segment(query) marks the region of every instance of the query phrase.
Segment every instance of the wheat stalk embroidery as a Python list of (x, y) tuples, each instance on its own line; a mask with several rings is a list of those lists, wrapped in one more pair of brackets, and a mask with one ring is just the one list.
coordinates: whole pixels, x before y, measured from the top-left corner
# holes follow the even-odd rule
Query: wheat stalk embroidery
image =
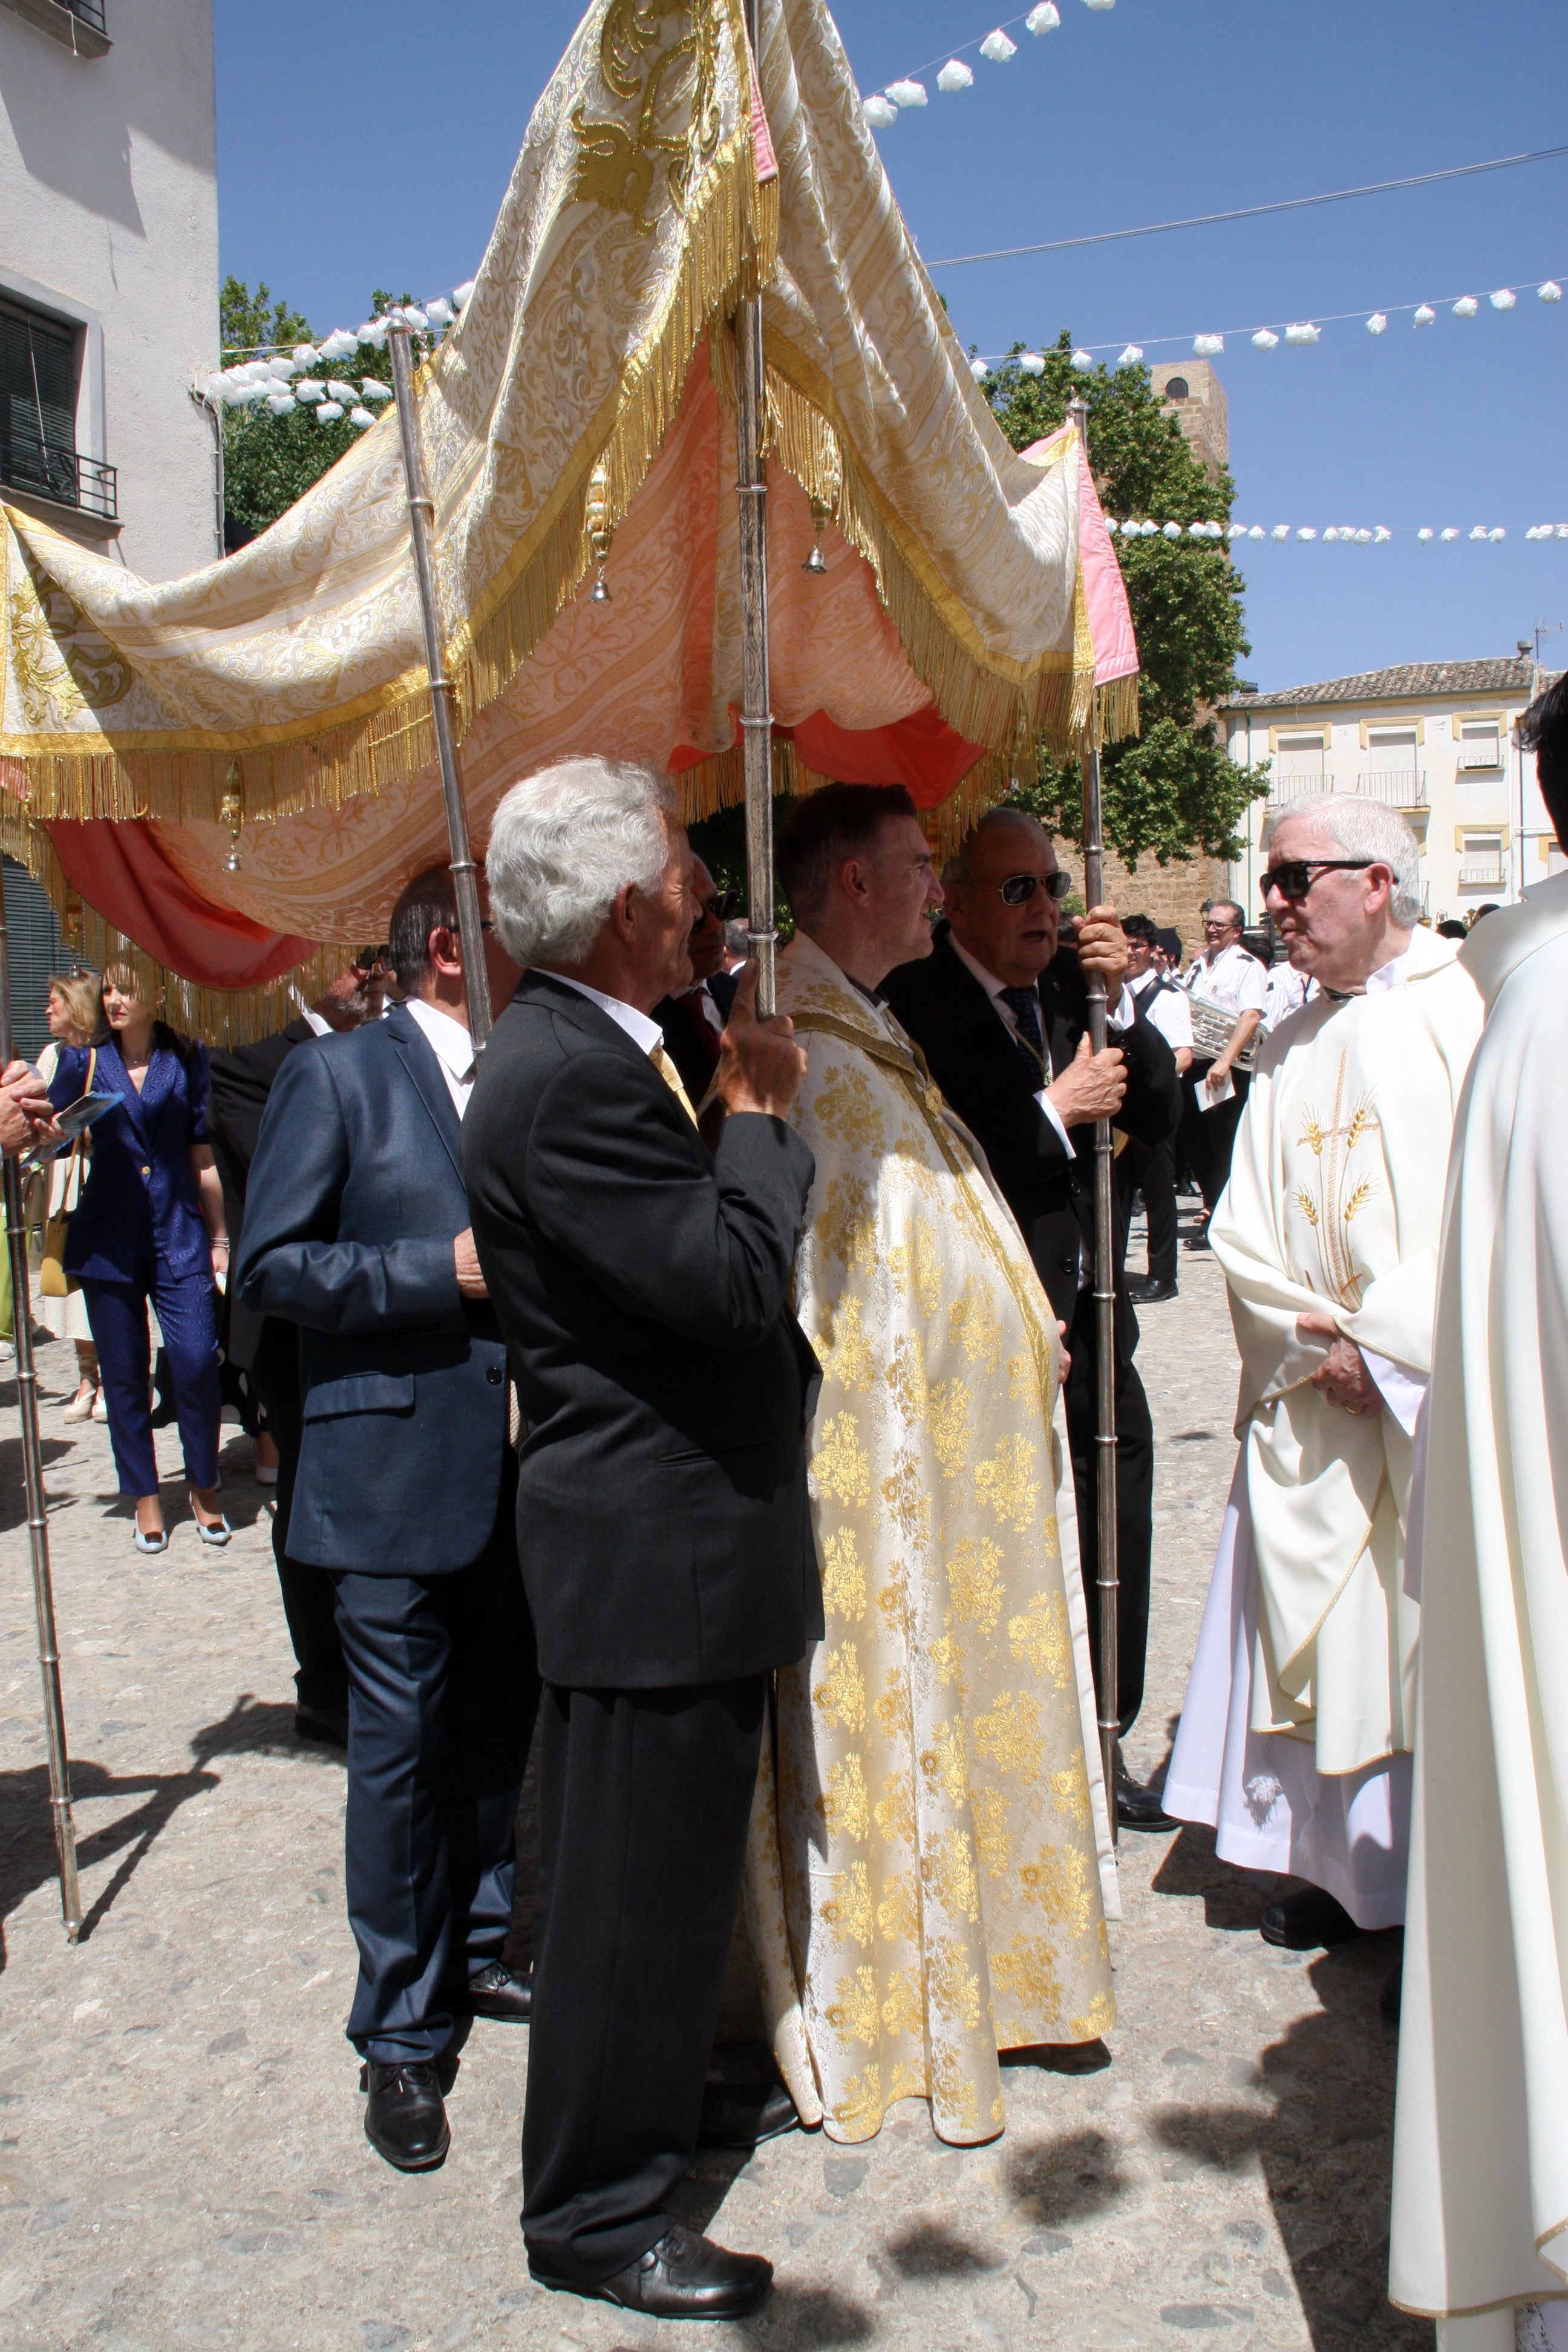
[(1352, 1310), (1360, 1305), (1366, 1276), (1355, 1271), (1350, 1225), (1378, 1190), (1375, 1173), (1356, 1174), (1350, 1166), (1352, 1154), (1379, 1129), (1370, 1093), (1362, 1096), (1345, 1119), (1342, 1113), (1348, 1053), (1341, 1052), (1331, 1116), (1325, 1124), (1312, 1107), (1304, 1108), (1299, 1143), (1311, 1151), (1315, 1164), (1312, 1182), (1297, 1187), (1294, 1202), (1314, 1234), (1326, 1289), (1342, 1305)]

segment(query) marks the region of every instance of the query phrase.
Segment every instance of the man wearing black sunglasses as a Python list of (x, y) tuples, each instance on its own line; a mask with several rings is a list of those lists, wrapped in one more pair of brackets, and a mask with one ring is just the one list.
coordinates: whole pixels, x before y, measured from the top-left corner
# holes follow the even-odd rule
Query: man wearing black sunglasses
[(1237, 1425), (1242, 1443), (1164, 1795), (1168, 1811), (1214, 1827), (1223, 1860), (1310, 1882), (1268, 1907), (1260, 1927), (1267, 1942), (1300, 1950), (1403, 1921), (1408, 1851), (1418, 1608), (1404, 1580), (1416, 1420), (1430, 1372), (1436, 1257), (1452, 1122), (1480, 1022), (1480, 999), (1450, 945), (1422, 927), (1417, 842), (1399, 815), (1379, 803), (1346, 794), (1294, 803), (1275, 826), (1263, 880), (1266, 905), (1295, 971), (1316, 980), (1321, 992), (1264, 1042), (1210, 1240), (1226, 1277), (1241, 1368)]
[[(1071, 886), (1045, 829), (1019, 810), (995, 809), (980, 821), (943, 876), (947, 920), (938, 925), (932, 956), (890, 973), (884, 986), (889, 1005), (923, 1050), (943, 1095), (977, 1137), (1019, 1225), (1057, 1316), (1067, 1327), (1071, 1363), (1064, 1393), (1086, 1583), (1096, 1557), (1097, 1343), (1091, 1283), (1094, 1241), (1092, 1123), (1105, 1116), (1138, 1141), (1152, 1144), (1174, 1133), (1181, 1102), (1173, 1052), (1126, 991), (1127, 943), (1114, 908), (1091, 908), (1067, 947), (1059, 940), (1061, 904)], [(1125, 1734), (1142, 1706), (1150, 1591), (1153, 1442), (1148, 1403), (1132, 1360), (1139, 1330), (1121, 1269), (1125, 1234), (1116, 1253), (1117, 1511), (1120, 1584), (1117, 1713)], [(1124, 1825), (1158, 1827), (1163, 1819), (1159, 1801), (1118, 1765), (1116, 1801)], [(1086, 974), (1104, 978), (1114, 1041), (1096, 1056), (1089, 1047)]]
[(719, 890), (702, 860), (692, 857), (693, 924), (687, 945), (693, 975), (691, 984), (680, 993), (662, 999), (651, 1013), (663, 1031), (666, 1047), (692, 1104), (700, 1104), (710, 1087), (719, 1060), (720, 1044), (736, 989), (737, 976), (725, 971), (726, 922), (738, 909), (736, 894)]

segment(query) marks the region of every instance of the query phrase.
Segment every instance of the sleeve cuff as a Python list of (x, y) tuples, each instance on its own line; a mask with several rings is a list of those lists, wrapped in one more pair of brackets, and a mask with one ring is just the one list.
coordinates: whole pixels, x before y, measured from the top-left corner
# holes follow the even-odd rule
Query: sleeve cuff
[(1360, 1352), (1382, 1395), (1384, 1402), (1408, 1436), (1414, 1437), (1419, 1411), (1427, 1392), (1428, 1378), (1364, 1346)]
[(1036, 1093), (1035, 1100), (1052, 1126), (1060, 1140), (1068, 1160), (1076, 1160), (1076, 1153), (1064, 1123), (1045, 1089)]

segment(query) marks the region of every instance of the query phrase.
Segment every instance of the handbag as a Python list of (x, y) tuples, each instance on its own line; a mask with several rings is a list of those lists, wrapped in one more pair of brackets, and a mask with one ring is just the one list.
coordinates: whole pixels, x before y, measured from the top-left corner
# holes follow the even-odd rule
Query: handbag
[[(46, 1221), (38, 1286), (41, 1297), (63, 1299), (79, 1285), (67, 1274), (63, 1264), (70, 1216), (70, 1210), (63, 1207), (60, 1213)], [(60, 1199), (79, 1199), (80, 1183), (89, 1136), (85, 1129), (74, 1141)], [(96, 1047), (91, 1051), (84, 1094), (92, 1092), (96, 1068)]]

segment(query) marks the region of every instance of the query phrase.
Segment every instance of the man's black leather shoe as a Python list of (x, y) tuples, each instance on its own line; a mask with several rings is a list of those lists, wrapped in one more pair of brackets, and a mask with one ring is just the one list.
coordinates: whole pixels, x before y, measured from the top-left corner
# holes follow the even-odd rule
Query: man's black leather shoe
[(1114, 1780), (1118, 1823), (1123, 1827), (1153, 1830), (1175, 1829), (1181, 1824), (1164, 1812), (1160, 1796), (1154, 1790), (1136, 1782), (1120, 1761), (1116, 1767)]
[(1131, 1295), (1135, 1304), (1141, 1306), (1150, 1303), (1159, 1303), (1175, 1299), (1179, 1296), (1177, 1284), (1173, 1281), (1164, 1282), (1148, 1281), (1131, 1289)]
[(362, 2070), (361, 2087), (368, 2092), (364, 2127), (367, 2138), (386, 2161), (403, 2171), (420, 2171), (440, 2166), (448, 2151), (450, 2136), (434, 2062), (384, 2064), (368, 2061)]
[(449, 1997), (453, 2007), (458, 2013), (506, 2021), (528, 2021), (531, 2014), (531, 1975), (519, 1976), (499, 1960), (468, 1979), (465, 1986), (454, 1990)]
[(798, 2127), (799, 2117), (791, 2095), (781, 2081), (767, 2085), (709, 2083), (704, 2095), (699, 2137), (700, 2146), (746, 2150)]
[(590, 2284), (551, 2275), (530, 2264), (532, 2276), (542, 2284), (656, 2317), (723, 2320), (742, 2316), (761, 2302), (772, 2283), (773, 2266), (765, 2258), (733, 2253), (673, 2221), (663, 2237), (637, 2263), (605, 2280)]
[(1208, 1252), (1211, 1247), (1205, 1224), (1185, 1239), (1182, 1246), (1191, 1252)]
[(1292, 1951), (1331, 1947), (1354, 1938), (1363, 1932), (1338, 1901), (1322, 1889), (1308, 1886), (1268, 1906), (1259, 1928), (1264, 1941)]
[(296, 1737), (301, 1740), (331, 1746), (345, 1751), (348, 1744), (348, 1722), (346, 1704), (342, 1712), (298, 1704), (295, 1714), (294, 1727)]

